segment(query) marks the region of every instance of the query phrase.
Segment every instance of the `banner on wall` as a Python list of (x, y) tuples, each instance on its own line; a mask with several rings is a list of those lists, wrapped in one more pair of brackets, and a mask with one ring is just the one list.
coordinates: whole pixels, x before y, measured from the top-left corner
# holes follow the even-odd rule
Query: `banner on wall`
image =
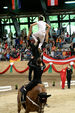
[(51, 57), (44, 53), (43, 56), (43, 61), (46, 63), (50, 63), (51, 62), (55, 64), (61, 65), (70, 63), (71, 62), (75, 62), (75, 55), (68, 58), (62, 59), (57, 60), (59, 59), (55, 59)]
[(11, 62), (20, 61), (20, 55), (18, 56), (15, 58), (14, 58), (10, 56), (10, 64)]
[(21, 7), (21, 0), (12, 0), (12, 10), (20, 9)]
[(47, 5), (50, 6), (58, 6), (58, 0), (47, 0)]

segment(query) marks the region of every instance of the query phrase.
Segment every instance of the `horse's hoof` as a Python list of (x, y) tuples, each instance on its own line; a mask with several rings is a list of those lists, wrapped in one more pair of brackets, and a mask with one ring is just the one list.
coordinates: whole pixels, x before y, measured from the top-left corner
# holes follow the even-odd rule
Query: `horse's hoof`
[(49, 108), (50, 107), (47, 103), (45, 106)]

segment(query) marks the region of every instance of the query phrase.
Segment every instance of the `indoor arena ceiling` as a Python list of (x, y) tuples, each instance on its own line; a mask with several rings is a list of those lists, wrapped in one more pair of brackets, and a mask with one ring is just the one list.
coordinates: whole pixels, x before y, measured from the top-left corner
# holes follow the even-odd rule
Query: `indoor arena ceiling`
[[(41, 1), (40, 3), (41, 0), (21, 0), (21, 8), (17, 10), (12, 10), (11, 6), (12, 8), (11, 0), (0, 0), (0, 18), (3, 16), (20, 15), (19, 16), (23, 15), (21, 16), (26, 15), (32, 16), (30, 15), (34, 16), (33, 15), (41, 14), (43, 12), (41, 4)], [(67, 14), (68, 13), (75, 14), (75, 4), (68, 5), (64, 4), (65, 1), (69, 1), (67, 0), (59, 0), (59, 5), (58, 6), (54, 6), (48, 7), (47, 4), (47, 0), (44, 0), (46, 4), (47, 8), (46, 14), (47, 13), (49, 15), (53, 15), (58, 14), (56, 15), (61, 14)], [(6, 9), (2, 8), (5, 6), (9, 7)]]

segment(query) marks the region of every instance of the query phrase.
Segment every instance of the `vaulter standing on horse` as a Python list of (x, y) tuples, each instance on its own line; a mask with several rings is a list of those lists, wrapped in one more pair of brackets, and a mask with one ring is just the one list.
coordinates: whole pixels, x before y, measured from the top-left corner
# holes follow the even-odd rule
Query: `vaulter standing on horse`
[(49, 27), (51, 26), (42, 20), (44, 19), (42, 15), (39, 16), (39, 21), (34, 23), (30, 25), (30, 28), (28, 36), (29, 38), (32, 32), (32, 27), (36, 25), (38, 26), (38, 31), (37, 32), (32, 34), (32, 36), (36, 43), (37, 43), (38, 40), (37, 39), (39, 36), (40, 44), (39, 42), (39, 47), (38, 47), (40, 50), (44, 42), (44, 41), (46, 37), (46, 42), (48, 42), (48, 34), (51, 27)]
[[(34, 42), (32, 42), (28, 37), (27, 41), (28, 39), (28, 43), (31, 48), (32, 54), (31, 60), (30, 60), (28, 64), (29, 66), (30, 62), (34, 65), (36, 65), (36, 61), (38, 57), (39, 58), (41, 54), (38, 49), (38, 46), (40, 42), (39, 38), (37, 44), (35, 46)], [(29, 81), (31, 81), (32, 75), (32, 71), (35, 69), (33, 67), (29, 67), (29, 76), (28, 77)]]

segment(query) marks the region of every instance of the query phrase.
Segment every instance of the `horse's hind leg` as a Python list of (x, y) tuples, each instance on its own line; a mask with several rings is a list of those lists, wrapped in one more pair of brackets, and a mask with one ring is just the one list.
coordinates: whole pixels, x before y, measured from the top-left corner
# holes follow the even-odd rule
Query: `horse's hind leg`
[(25, 113), (29, 113), (29, 111), (25, 111)]
[(18, 113), (20, 113), (21, 109), (21, 105), (22, 104), (18, 103)]
[(40, 111), (37, 113), (44, 113), (44, 111)]
[(18, 106), (17, 104), (18, 109), (18, 113), (20, 113), (21, 109), (21, 104), (20, 97), (18, 94), (17, 101)]

